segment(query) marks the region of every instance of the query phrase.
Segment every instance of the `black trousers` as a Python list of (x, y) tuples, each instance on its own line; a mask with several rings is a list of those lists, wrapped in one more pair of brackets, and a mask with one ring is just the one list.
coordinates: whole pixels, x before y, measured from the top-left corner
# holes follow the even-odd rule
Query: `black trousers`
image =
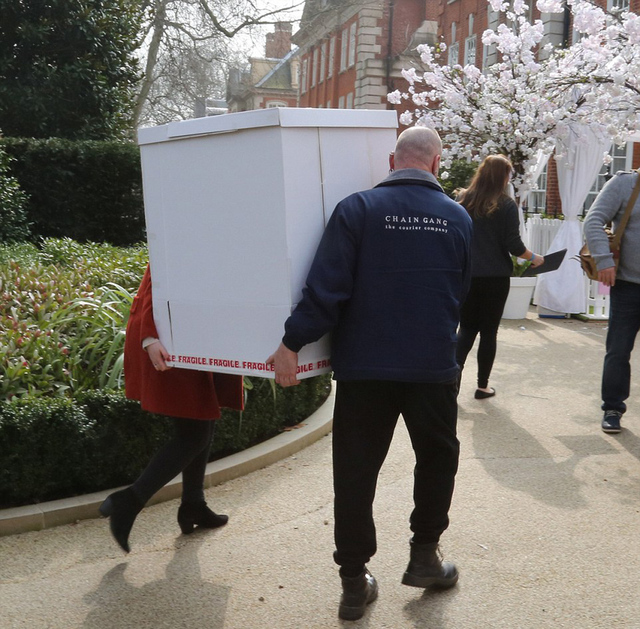
[(461, 317), (457, 345), (457, 361), (462, 369), (479, 332), (480, 338), (477, 355), (478, 370), (477, 383), (478, 388), (487, 388), (497, 349), (497, 335), (506, 300), (508, 296), (510, 285), (510, 277), (473, 277), (468, 296), (461, 309)]
[(456, 434), (457, 412), (457, 381), (446, 383), (415, 383), (384, 381), (339, 381), (337, 385), (333, 427), (333, 454), (336, 563), (345, 568), (356, 571), (370, 560), (376, 551), (376, 533), (372, 510), (379, 471), (387, 455), (398, 417), (402, 414), (409, 433), (416, 460), (414, 471), (414, 508), (410, 516), (410, 526), (417, 543), (437, 542), (449, 523), (448, 513), (452, 497), (459, 456), (459, 444)]
[(204, 500), (204, 477), (214, 431), (215, 421), (180, 418), (173, 418), (175, 431), (173, 438), (157, 452), (131, 488), (144, 504), (160, 489), (180, 473), (182, 473), (182, 502), (198, 502)]

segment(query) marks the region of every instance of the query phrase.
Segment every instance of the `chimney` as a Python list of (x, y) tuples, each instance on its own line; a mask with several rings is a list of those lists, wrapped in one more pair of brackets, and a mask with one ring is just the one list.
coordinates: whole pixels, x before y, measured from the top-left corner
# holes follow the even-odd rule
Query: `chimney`
[(265, 54), (266, 58), (273, 58), (280, 59), (286, 56), (291, 50), (291, 46), (292, 24), (284, 22), (280, 22), (275, 24), (273, 33), (266, 33), (266, 39)]

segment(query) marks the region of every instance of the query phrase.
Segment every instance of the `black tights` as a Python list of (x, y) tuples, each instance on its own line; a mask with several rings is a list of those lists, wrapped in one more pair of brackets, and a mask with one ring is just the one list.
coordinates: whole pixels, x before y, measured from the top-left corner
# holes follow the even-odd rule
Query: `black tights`
[(204, 477), (214, 430), (215, 421), (180, 418), (172, 418), (174, 422), (175, 433), (172, 439), (157, 452), (140, 476), (133, 484), (132, 489), (144, 504), (160, 489), (175, 477), (182, 472), (183, 489), (182, 494), (182, 502), (198, 502), (204, 500)]
[(472, 348), (478, 333), (481, 335), (477, 354), (478, 370), (477, 388), (487, 388), (497, 349), (497, 334), (509, 290), (510, 282), (509, 277), (473, 277), (468, 296), (461, 310), (461, 318), (457, 344), (457, 362), (462, 370), (468, 354)]

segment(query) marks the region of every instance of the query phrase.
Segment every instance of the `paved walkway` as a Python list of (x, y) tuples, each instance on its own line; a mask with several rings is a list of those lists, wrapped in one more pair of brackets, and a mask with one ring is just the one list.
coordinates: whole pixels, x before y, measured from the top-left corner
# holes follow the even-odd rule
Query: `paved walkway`
[[(148, 507), (139, 518), (131, 536), (132, 553), (126, 557), (112, 542), (104, 519), (0, 538), (0, 628), (55, 629), (198, 629), (328, 629), (340, 626), (399, 629), (543, 629), (640, 628), (640, 394), (637, 377), (623, 433), (614, 437), (600, 432), (598, 392), (606, 324), (536, 318), (532, 312), (526, 321), (505, 321), (499, 336), (499, 354), (492, 381), (499, 394), (491, 400), (474, 401), (471, 362), (461, 390), (459, 430), (462, 452), (449, 530), (442, 539), (443, 552), (460, 567), (460, 583), (448, 592), (425, 592), (399, 584), (408, 558), (408, 516), (411, 508), (412, 456), (405, 429), (400, 425), (380, 479), (375, 509), (380, 549), (369, 565), (380, 584), (380, 596), (360, 622), (348, 623), (337, 620), (339, 582), (332, 558), (332, 509), (330, 436), (271, 466), (206, 490), (210, 505), (232, 518), (225, 528), (181, 537), (175, 519), (178, 504), (175, 500)], [(638, 374), (640, 353), (637, 349), (633, 367)]]

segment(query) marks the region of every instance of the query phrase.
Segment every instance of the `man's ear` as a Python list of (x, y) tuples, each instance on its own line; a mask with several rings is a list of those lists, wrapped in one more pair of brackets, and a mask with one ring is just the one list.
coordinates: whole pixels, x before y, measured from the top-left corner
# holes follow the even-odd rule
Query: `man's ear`
[(436, 177), (438, 177), (441, 158), (441, 155), (436, 155), (434, 158), (432, 165), (432, 174)]
[(392, 153), (389, 153), (389, 164), (390, 172), (395, 170), (395, 156), (394, 152), (390, 152)]

